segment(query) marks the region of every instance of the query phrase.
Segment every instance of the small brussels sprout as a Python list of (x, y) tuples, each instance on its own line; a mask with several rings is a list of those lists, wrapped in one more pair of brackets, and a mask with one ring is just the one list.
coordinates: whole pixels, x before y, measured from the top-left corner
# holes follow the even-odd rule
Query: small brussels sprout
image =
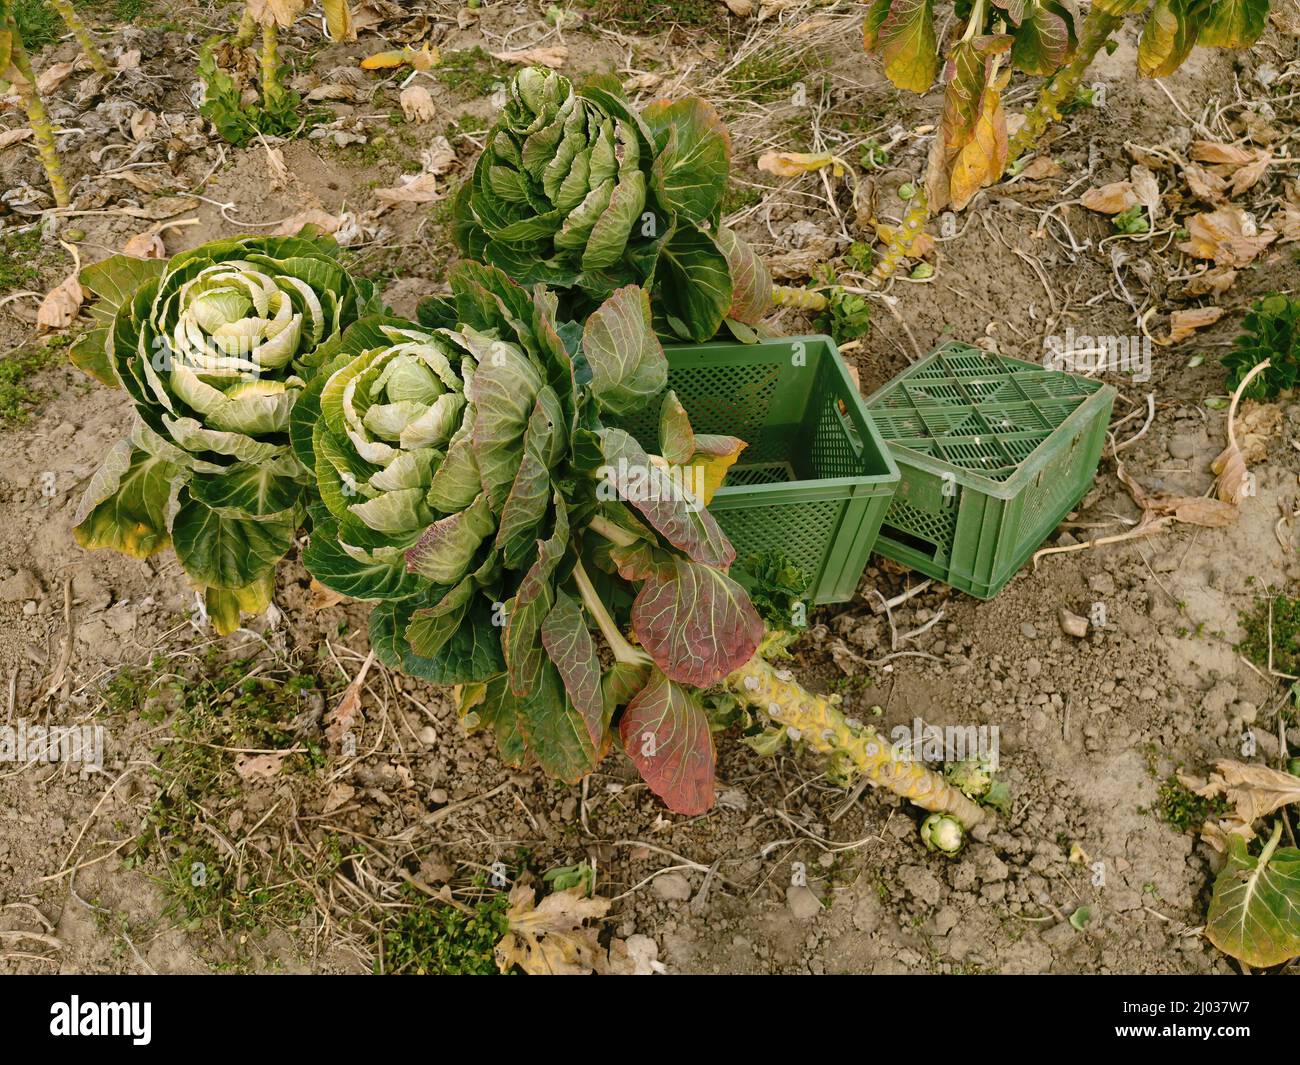
[(954, 855), (960, 851), (965, 841), (965, 831), (960, 822), (948, 815), (936, 813), (926, 818), (920, 828), (920, 835), (928, 850)]

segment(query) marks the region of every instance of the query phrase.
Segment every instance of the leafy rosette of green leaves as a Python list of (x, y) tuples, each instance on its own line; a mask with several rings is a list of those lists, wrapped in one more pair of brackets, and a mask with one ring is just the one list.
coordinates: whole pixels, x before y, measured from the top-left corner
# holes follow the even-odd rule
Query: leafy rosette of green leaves
[[(650, 291), (656, 325), (662, 335), (703, 340), (712, 339), (726, 319), (752, 325), (771, 305), (753, 306), (771, 280), (757, 257), (738, 262), (740, 238), (720, 236), (720, 206), (730, 167), (731, 142), (716, 112), (704, 100), (656, 101), (637, 113), (614, 78), (595, 78), (578, 89), (556, 71), (534, 66), (520, 71), (511, 82), (509, 102), (491, 131), (471, 180), (463, 186), (456, 200), (456, 235), (463, 250), (473, 258), (496, 265), (521, 284), (541, 282), (566, 291), (566, 312), (582, 318), (617, 289), (633, 283)], [(732, 264), (755, 275), (736, 278)]]
[(336, 260), (332, 242), (307, 238), (250, 238), (212, 242), (163, 262), (116, 257), (82, 271), (83, 284), (101, 297), (95, 312), (99, 322), (71, 351), (74, 363), (98, 378), (123, 387), (134, 403), (138, 422), (130, 438), (112, 450), (83, 497), (74, 533), (85, 548), (111, 547), (142, 558), (171, 544), (186, 572), (203, 595), (207, 613), (220, 633), (234, 631), (242, 611), (257, 613), (269, 606), (274, 567), (289, 549), (304, 514), (311, 473), (298, 462), (290, 445), (289, 421), (319, 352), (371, 304), (374, 296), (368, 283), (354, 281)]
[[(448, 453), (469, 427), (466, 394), (476, 365), (457, 341), (394, 318), (371, 316), (354, 323), (326, 353), (328, 359), (296, 407), (290, 429), (299, 462), (314, 472), (321, 503), (313, 508), (313, 533), (304, 561), (324, 585), (356, 599), (380, 599), (413, 594), (420, 586), (406, 571), (406, 553), (440, 512), (455, 509), (464, 495), (447, 488), (464, 461), (447, 464)], [(469, 468), (470, 500), (478, 491), (477, 469)]]
[(1274, 293), (1256, 301), (1242, 320), (1242, 329), (1229, 352), (1221, 360), (1228, 372), (1226, 383), (1229, 392), (1234, 392), (1255, 366), (1268, 359), (1269, 367), (1256, 375), (1244, 394), (1251, 399), (1268, 400), (1282, 392), (1300, 387), (1300, 300)]
[[(763, 628), (742, 589), (725, 574), (735, 552), (703, 504), (744, 444), (728, 438), (694, 434), (667, 385), (667, 362), (654, 331), (648, 295), (632, 285), (619, 288), (579, 327), (556, 322), (556, 299), (539, 284), (529, 293), (495, 268), (463, 262), (450, 272), (451, 295), (423, 306), (420, 331), (385, 320), (365, 320), (350, 329), (295, 416), (295, 442), (317, 473), (323, 502), (304, 561), (319, 581), (350, 595), (381, 600), (371, 615), (371, 644), (382, 661), (432, 682), (463, 685), (462, 710), (469, 724), (491, 729), (508, 764), (535, 757), (548, 774), (573, 783), (596, 767), (618, 734), (653, 790), (675, 810), (698, 813), (712, 802), (713, 750), (698, 693), (749, 661)], [(369, 416), (411, 390), (393, 367), (432, 347), (461, 383), (438, 394), (464, 396), (449, 434), (421, 444), (428, 459), (357, 455), (358, 426), (389, 421), (389, 411)], [(664, 404), (662, 455), (650, 456), (634, 438), (605, 419), (633, 414), (658, 401)], [(433, 420), (413, 408), (403, 408), (389, 431)], [(613, 650), (614, 664), (603, 667), (592, 627)], [(389, 478), (399, 462), (419, 476)], [(420, 374), (424, 403), (434, 391)], [(630, 630), (644, 650), (634, 649), (623, 633)]]

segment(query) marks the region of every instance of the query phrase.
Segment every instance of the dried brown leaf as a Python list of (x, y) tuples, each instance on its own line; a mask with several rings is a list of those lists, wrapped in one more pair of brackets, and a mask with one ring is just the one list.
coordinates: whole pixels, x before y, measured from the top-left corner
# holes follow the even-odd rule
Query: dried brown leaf
[(1083, 194), (1080, 201), (1085, 208), (1101, 213), (1113, 215), (1137, 206), (1140, 202), (1131, 181), (1123, 180), (1092, 188)]
[(1177, 343), (1193, 335), (1197, 330), (1208, 327), (1219, 320), (1225, 312), (1222, 308), (1214, 306), (1174, 311), (1170, 317), (1170, 333), (1167, 343)]
[(234, 767), (240, 779), (246, 782), (254, 782), (271, 778), (278, 774), (290, 752), (277, 752), (257, 755), (238, 755), (235, 760)]
[(1192, 278), (1180, 294), (1186, 297), (1216, 296), (1223, 294), (1235, 283), (1238, 275), (1237, 271), (1227, 267), (1216, 266)]
[(1234, 805), (1237, 820), (1248, 825), (1285, 805), (1300, 802), (1300, 777), (1262, 765), (1243, 763), (1230, 759), (1216, 761), (1216, 770), (1203, 794), (1206, 798), (1222, 794)]
[(1051, 157), (1043, 155), (1035, 158), (1020, 171), (1020, 177), (1029, 180), (1040, 180), (1059, 176), (1062, 172), (1061, 166)]
[(596, 928), (583, 926), (585, 921), (604, 917), (612, 902), (599, 896), (586, 898), (578, 887), (554, 892), (535, 905), (535, 891), (530, 885), (518, 884), (510, 892), (507, 916), (509, 930), (496, 947), (497, 965), (502, 972), (508, 972), (517, 965), (530, 975), (584, 975), (592, 972), (604, 962)]
[(431, 93), (421, 85), (410, 85), (401, 92), (400, 99), (400, 104), (408, 122), (424, 123), (432, 120), (436, 117), (437, 111)]
[(1197, 258), (1210, 259), (1224, 266), (1239, 267), (1246, 266), (1277, 238), (1277, 233), (1271, 230), (1259, 232), (1253, 220), (1239, 207), (1227, 206), (1214, 211), (1194, 215), (1185, 220), (1190, 239), (1177, 245), (1179, 249)]
[(1227, 183), (1221, 176), (1195, 163), (1192, 163), (1183, 168), (1183, 175), (1193, 196), (1202, 201), (1215, 205), (1225, 202)]
[(139, 258), (154, 259), (161, 259), (166, 257), (166, 249), (160, 233), (153, 228), (134, 235), (125, 242), (122, 248), (123, 254)]
[(307, 7), (306, 0), (246, 0), (248, 10), (256, 21), (262, 24), (274, 23), (281, 28), (289, 28), (294, 20)]
[(18, 128), (0, 132), (0, 152), (13, 145), (28, 140), (32, 135), (32, 130), (29, 128)]
[(1253, 150), (1206, 140), (1193, 140), (1189, 148), (1189, 155), (1192, 159), (1213, 164), (1226, 164), (1232, 166), (1244, 166), (1255, 158)]
[(84, 299), (84, 292), (75, 271), (45, 296), (40, 305), (37, 315), (37, 326), (40, 331), (57, 330), (67, 328), (76, 318)]
[(568, 48), (564, 45), (550, 45), (538, 47), (490, 53), (497, 60), (508, 63), (524, 65), (538, 65), (558, 69), (564, 65), (568, 57)]

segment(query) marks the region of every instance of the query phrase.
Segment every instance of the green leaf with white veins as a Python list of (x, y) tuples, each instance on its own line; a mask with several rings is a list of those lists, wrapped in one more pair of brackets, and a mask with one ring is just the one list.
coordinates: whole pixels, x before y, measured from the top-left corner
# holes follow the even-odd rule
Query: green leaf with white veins
[(641, 408), (667, 384), (667, 360), (652, 327), (648, 295), (636, 286), (627, 286), (615, 292), (588, 319), (583, 331), (583, 351), (592, 373), (591, 390), (603, 406), (614, 414), (628, 414)]
[(503, 341), (491, 341), (483, 352), (474, 377), (474, 401), (477, 407), (473, 430), (473, 447), (483, 489), (493, 508), (499, 508), (504, 503), (522, 460), (522, 438), (543, 381), (536, 368), (518, 348)]
[(660, 467), (655, 466), (636, 440), (623, 430), (606, 427), (599, 433), (606, 465), (604, 472), (617, 496), (634, 508), (671, 544), (696, 562), (726, 570), (735, 559), (735, 550), (709, 511), (685, 494)]
[(868, 13), (864, 40), (868, 51), (880, 54), (883, 59), (885, 74), (896, 87), (919, 93), (928, 91), (941, 68), (931, 0), (875, 0)]
[(166, 268), (166, 260), (143, 259), (122, 255), (116, 255), (81, 270), (78, 277), (81, 286), (99, 298), (91, 305), (89, 312), (95, 325), (72, 345), (69, 352), (71, 363), (86, 373), (113, 388), (120, 384), (112, 368), (112, 327), (114, 318), (122, 304), (128, 304), (141, 286), (160, 277)]
[(657, 101), (643, 109), (643, 116), (657, 143), (663, 145), (654, 160), (652, 171), (654, 192), (661, 202), (688, 220), (700, 224), (712, 219), (722, 199), (731, 163), (731, 146), (728, 133), (716, 111), (709, 103), (696, 96), (675, 102)]
[(1251, 855), (1246, 841), (1237, 835), (1228, 834), (1228, 861), (1216, 879), (1207, 918), (1206, 935), (1220, 949), (1248, 965), (1261, 968), (1280, 964), (1300, 955), (1300, 849), (1278, 847), (1283, 823), (1278, 818), (1269, 839), (1258, 858)]
[(602, 695), (600, 663), (594, 642), (587, 628), (581, 608), (573, 598), (562, 591), (557, 591), (554, 605), (542, 625), (541, 637), (548, 656), (559, 672), (571, 702), (586, 724), (593, 744), (599, 745), (604, 731), (604, 701)]
[(202, 585), (225, 589), (239, 589), (270, 573), (290, 548), (301, 517), (301, 511), (296, 508), (276, 517), (253, 520), (236, 518), (211, 508), (197, 499), (183, 499), (172, 525), (173, 547), (187, 575)]
[(703, 814), (712, 806), (714, 795), (714, 751), (707, 717), (689, 690), (673, 682), (658, 670), (654, 670), (645, 686), (628, 704), (619, 726), (624, 749), (650, 788), (674, 812), (689, 815)]
[(717, 332), (732, 305), (733, 284), (727, 259), (711, 235), (688, 223), (681, 223), (674, 231), (660, 252), (654, 268), (654, 289), (657, 308), (666, 316), (681, 322), (688, 338), (700, 342), (710, 340)]
[(406, 550), (407, 565), (410, 571), (421, 575), (436, 584), (451, 585), (458, 583), (469, 571), (471, 562), (483, 541), (495, 530), (495, 520), (486, 496), (481, 495), (467, 508), (429, 525), (415, 545)]
[(1206, 9), (1196, 43), (1209, 47), (1239, 48), (1251, 46), (1261, 35), (1267, 21), (1269, 10), (1269, 0), (1215, 0)]

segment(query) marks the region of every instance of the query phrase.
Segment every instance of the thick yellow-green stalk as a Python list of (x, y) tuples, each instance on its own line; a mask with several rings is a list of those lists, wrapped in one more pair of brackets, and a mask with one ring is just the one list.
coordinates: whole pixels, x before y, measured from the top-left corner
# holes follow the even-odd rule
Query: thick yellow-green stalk
[(876, 288), (890, 279), (904, 259), (912, 256), (917, 239), (923, 234), (924, 228), (930, 217), (927, 194), (923, 186), (917, 185), (899, 226), (893, 228), (885, 250), (873, 269), (870, 282)]
[(278, 78), (278, 28), (274, 20), (262, 24), (263, 43), (261, 61), (262, 94), (264, 103), (269, 106), (281, 95), (282, 91)]
[(56, 9), (75, 37), (96, 71), (106, 76), (110, 74), (110, 69), (87, 27), (75, 10), (70, 0), (50, 0), (52, 6)]
[(250, 45), (256, 35), (257, 23), (250, 9), (245, 9), (242, 15), (233, 40), (234, 46), (244, 48)]
[(1026, 153), (1033, 150), (1050, 123), (1061, 118), (1061, 106), (1073, 99), (1087, 70), (1100, 50), (1122, 23), (1124, 16), (1111, 14), (1103, 10), (1098, 3), (1094, 3), (1084, 21), (1077, 50), (1072, 59), (1055, 74), (1042, 88), (1033, 106), (1026, 112), (1024, 124), (1009, 141), (1008, 162), (1013, 162)]
[(796, 286), (774, 285), (772, 295), (773, 307), (788, 307), (807, 312), (819, 312), (825, 310), (828, 304), (828, 299), (824, 294)]
[(56, 205), (60, 207), (68, 206), (70, 198), (49, 116), (37, 89), (36, 76), (18, 31), (16, 22), (11, 15), (7, 24), (11, 34), (12, 62), (21, 77), (17, 87), (24, 104), (33, 133), (33, 138), (49, 181)]
[(777, 669), (757, 654), (749, 662), (726, 679), (726, 686), (753, 708), (767, 714), (777, 725), (797, 730), (800, 740), (813, 749), (842, 763), (840, 767), (866, 777), (872, 785), (886, 789), (931, 812), (949, 814), (969, 830), (985, 819), (985, 811), (944, 780), (942, 775), (902, 756), (871, 727), (850, 723), (830, 699), (806, 691), (786, 671)]

